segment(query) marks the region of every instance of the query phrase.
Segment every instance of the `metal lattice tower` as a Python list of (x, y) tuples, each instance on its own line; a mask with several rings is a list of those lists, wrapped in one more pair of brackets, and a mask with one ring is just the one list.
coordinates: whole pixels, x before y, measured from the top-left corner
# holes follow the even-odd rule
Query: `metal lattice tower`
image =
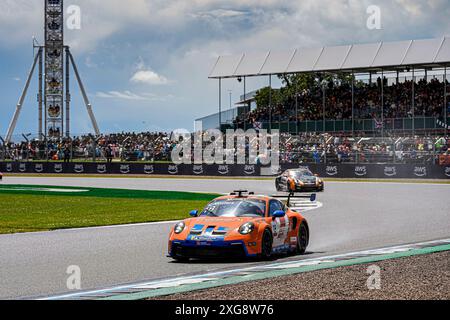
[(38, 48), (38, 52), (35, 56), (34, 61), (18, 103), (12, 120), (7, 132), (5, 142), (10, 142), (18, 120), (33, 75), (37, 65), (39, 69), (38, 118), (38, 127), (39, 139), (60, 141), (64, 137), (70, 137), (70, 107), (71, 97), (69, 83), (70, 85), (70, 65), (72, 65), (88, 114), (90, 118), (96, 135), (101, 135), (90, 103), (73, 57), (68, 46), (64, 46), (64, 9), (63, 0), (45, 0), (45, 46), (35, 46), (33, 43), (34, 48)]
[(63, 4), (63, 0), (47, 0), (45, 4), (45, 77), (44, 94), (45, 116), (45, 130), (46, 134), (49, 139), (55, 138), (60, 139), (64, 133), (63, 103), (64, 81), (64, 61), (63, 57), (64, 51), (64, 31)]

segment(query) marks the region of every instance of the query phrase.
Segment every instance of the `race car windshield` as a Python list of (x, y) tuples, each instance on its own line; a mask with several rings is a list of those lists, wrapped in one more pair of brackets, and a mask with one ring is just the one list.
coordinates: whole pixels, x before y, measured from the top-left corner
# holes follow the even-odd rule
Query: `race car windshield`
[(248, 199), (229, 199), (227, 200), (218, 200), (210, 203), (203, 211), (200, 216), (213, 217), (264, 217), (266, 209), (266, 202), (262, 200)]
[(304, 170), (306, 171), (298, 171), (292, 172), (292, 176), (295, 178), (311, 177), (314, 176), (312, 172), (308, 170)]

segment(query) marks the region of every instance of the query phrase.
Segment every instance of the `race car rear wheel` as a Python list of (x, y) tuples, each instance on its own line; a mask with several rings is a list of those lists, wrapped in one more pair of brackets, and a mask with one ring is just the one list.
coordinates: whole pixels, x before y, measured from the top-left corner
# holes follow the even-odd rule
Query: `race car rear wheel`
[(266, 229), (263, 234), (261, 245), (261, 258), (264, 260), (268, 260), (271, 258), (272, 254), (273, 237), (272, 234), (269, 229)]
[(299, 233), (297, 239), (297, 254), (304, 254), (309, 243), (309, 232), (307, 227), (305, 223), (302, 223), (299, 228)]

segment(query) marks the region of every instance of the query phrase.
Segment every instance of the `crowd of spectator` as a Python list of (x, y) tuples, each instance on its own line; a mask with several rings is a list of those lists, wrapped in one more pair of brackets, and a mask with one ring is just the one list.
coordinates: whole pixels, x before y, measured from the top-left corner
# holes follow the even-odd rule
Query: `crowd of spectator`
[(378, 138), (368, 137), (353, 137), (324, 134), (319, 135), (315, 134), (305, 134), (298, 136), (294, 136), (287, 134), (282, 134), (281, 144), (281, 161), (285, 163), (387, 163), (395, 162), (402, 163), (407, 162), (438, 163), (439, 156), (444, 155), (450, 155), (450, 138), (432, 136), (415, 136), (393, 137)]
[[(379, 138), (360, 136), (356, 138), (343, 135), (304, 133), (300, 135), (294, 135), (283, 133), (280, 138), (280, 159), (282, 163), (333, 163), (356, 162), (361, 163), (368, 162), (372, 163), (420, 161), (434, 164), (440, 155), (450, 155), (450, 139), (437, 136), (391, 136)], [(135, 161), (164, 162), (171, 161), (171, 154), (177, 143), (172, 138), (172, 134), (160, 132), (146, 132), (144, 133), (121, 133), (105, 135), (95, 138), (91, 136), (82, 136), (64, 140), (60, 142), (44, 142), (35, 140), (16, 144), (12, 143), (5, 146), (0, 146), (1, 159), (16, 160), (29, 160), (92, 161), (97, 160), (110, 162), (115, 161)], [(226, 153), (236, 152), (225, 148)]]
[(145, 132), (141, 133), (127, 132), (121, 133), (107, 134), (96, 137), (88, 135), (84, 135), (58, 141), (49, 141), (47, 142), (35, 140), (17, 143), (10, 143), (2, 148), (3, 157), (14, 160), (24, 160), (28, 159), (41, 160), (61, 160), (76, 159), (81, 160), (104, 159), (111, 161), (114, 159), (124, 161), (170, 161), (171, 149), (175, 146), (175, 142), (170, 141), (170, 134), (159, 132)]
[[(432, 79), (428, 81), (424, 78), (415, 83), (413, 88), (412, 80), (389, 84), (387, 78), (379, 79), (371, 84), (359, 82), (355, 85), (353, 98), (355, 106), (353, 110), (355, 119), (373, 119), (381, 121), (382, 105), (384, 105), (384, 119), (422, 117), (431, 117), (442, 118), (444, 111), (444, 83), (438, 79)], [(352, 119), (352, 96), (351, 83), (344, 83), (336, 84), (331, 82), (324, 88), (318, 86), (299, 92), (297, 97), (291, 97), (283, 104), (277, 104), (272, 106), (260, 105), (250, 112), (239, 115), (235, 121), (235, 125), (242, 126), (243, 123), (251, 124), (259, 122), (289, 122), (316, 120), (323, 120), (324, 92), (325, 94), (325, 120), (343, 120)], [(414, 109), (412, 101), (414, 89)], [(381, 98), (383, 90), (383, 103)]]

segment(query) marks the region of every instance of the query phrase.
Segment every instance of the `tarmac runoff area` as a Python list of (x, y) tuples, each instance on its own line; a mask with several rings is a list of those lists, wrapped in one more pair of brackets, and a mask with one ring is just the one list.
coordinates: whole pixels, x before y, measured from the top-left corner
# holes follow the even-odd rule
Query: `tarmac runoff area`
[[(241, 262), (176, 263), (166, 257), (168, 232), (173, 222), (93, 228), (0, 236), (0, 299), (58, 296), (69, 293), (66, 286), (67, 275), (66, 270), (69, 265), (79, 265), (82, 271), (82, 290), (94, 290), (173, 277), (212, 272), (253, 266), (261, 263)], [(318, 199), (324, 206), (304, 213), (311, 228), (311, 240), (307, 255), (298, 257), (280, 257), (277, 262), (300, 260), (390, 246), (450, 238), (450, 184), (384, 183), (350, 183), (328, 182), (324, 193), (318, 194)], [(227, 193), (236, 189), (246, 189), (262, 194), (275, 193), (274, 182), (265, 180), (161, 179), (143, 179), (123, 178), (119, 179), (78, 177), (74, 178), (6, 177), (2, 183), (12, 184), (109, 188)], [(186, 217), (190, 209), (196, 208), (186, 208)]]

